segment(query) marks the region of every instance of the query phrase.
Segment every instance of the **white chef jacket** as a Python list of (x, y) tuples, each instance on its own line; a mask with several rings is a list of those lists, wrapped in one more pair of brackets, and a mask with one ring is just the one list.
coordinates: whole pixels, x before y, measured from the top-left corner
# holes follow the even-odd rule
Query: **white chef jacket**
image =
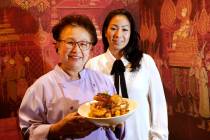
[[(123, 56), (121, 59), (126, 69), (125, 74), (124, 72), (128, 95), (130, 99), (133, 99), (137, 101), (139, 105), (137, 110), (134, 115), (126, 120), (125, 136), (125, 140), (168, 140), (168, 126), (167, 109), (165, 97), (160, 75), (154, 61), (151, 56), (148, 55), (143, 53), (143, 57), (140, 63), (141, 65), (140, 69), (134, 72), (130, 72), (131, 68), (130, 69), (131, 64)], [(112, 69), (113, 64), (116, 59), (111, 53), (108, 48), (106, 53), (102, 54), (91, 59), (87, 62), (86, 67), (94, 70), (99, 71), (111, 76), (110, 77), (114, 83), (114, 76), (110, 75)]]
[[(60, 120), (69, 113), (72, 112), (77, 111), (79, 105), (92, 100), (95, 95), (100, 92), (107, 92), (111, 94), (115, 93), (116, 91), (113, 84), (107, 76), (98, 73), (89, 69), (85, 69), (80, 72), (80, 80), (71, 80), (67, 74), (57, 65), (54, 69), (41, 77), (27, 90), (21, 104), (19, 111), (20, 126), (22, 130), (22, 128), (26, 128), (30, 135), (30, 140), (43, 140), (47, 139), (48, 132), (51, 124), (56, 122)], [(86, 137), (79, 139), (82, 140), (107, 140), (104, 129), (99, 128)]]

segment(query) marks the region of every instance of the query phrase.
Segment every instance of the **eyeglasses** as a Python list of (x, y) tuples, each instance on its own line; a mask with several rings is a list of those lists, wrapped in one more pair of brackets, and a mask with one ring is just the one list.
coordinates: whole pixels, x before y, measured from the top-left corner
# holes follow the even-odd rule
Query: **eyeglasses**
[(82, 51), (86, 51), (86, 50), (90, 49), (90, 48), (92, 44), (92, 42), (84, 41), (79, 41), (77, 42), (73, 41), (59, 40), (59, 42), (64, 42), (66, 45), (68, 49), (73, 49), (73, 47), (77, 45)]

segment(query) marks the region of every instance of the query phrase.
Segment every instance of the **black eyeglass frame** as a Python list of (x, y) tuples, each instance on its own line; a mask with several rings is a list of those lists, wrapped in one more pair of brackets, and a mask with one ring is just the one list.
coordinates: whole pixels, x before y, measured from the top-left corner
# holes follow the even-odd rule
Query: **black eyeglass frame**
[(83, 51), (89, 50), (91, 48), (92, 44), (92, 42), (84, 41), (76, 41), (78, 42), (74, 41), (60, 40), (57, 42), (64, 42), (66, 45), (68, 49), (74, 49), (72, 48), (76, 46), (76, 45)]

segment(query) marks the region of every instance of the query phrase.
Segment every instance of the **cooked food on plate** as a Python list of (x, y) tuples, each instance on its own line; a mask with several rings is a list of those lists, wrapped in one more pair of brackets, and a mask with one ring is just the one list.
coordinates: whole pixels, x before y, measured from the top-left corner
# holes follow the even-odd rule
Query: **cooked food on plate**
[(104, 118), (119, 116), (125, 114), (129, 111), (129, 105), (127, 101), (127, 100), (116, 94), (111, 96), (106, 93), (100, 93), (95, 96), (94, 95), (94, 100), (96, 100), (96, 102), (92, 103), (90, 106), (90, 108), (89, 117)]

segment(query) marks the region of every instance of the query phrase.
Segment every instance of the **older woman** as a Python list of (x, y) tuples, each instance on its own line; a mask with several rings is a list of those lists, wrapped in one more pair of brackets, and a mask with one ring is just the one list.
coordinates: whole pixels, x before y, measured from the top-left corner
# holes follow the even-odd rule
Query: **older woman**
[(80, 138), (83, 140), (103, 140), (107, 139), (105, 130), (103, 128), (99, 128), (76, 113), (79, 105), (92, 100), (97, 93), (106, 91), (111, 94), (115, 92), (115, 88), (108, 79), (104, 76), (88, 69), (84, 69), (84, 66), (89, 57), (91, 47), (95, 45), (97, 42), (96, 30), (93, 24), (88, 17), (79, 15), (71, 15), (63, 18), (52, 30), (53, 36), (56, 41), (57, 50), (60, 57), (60, 63), (51, 71), (41, 77), (30, 87), (28, 89), (22, 101), (19, 112), (20, 126), (25, 138), (34, 140), (53, 139), (73, 139)]
[(125, 140), (168, 140), (168, 126), (167, 113), (166, 102), (160, 75), (154, 61), (151, 56), (148, 55), (139, 50), (139, 36), (135, 24), (134, 20), (132, 16), (127, 10), (123, 9), (118, 9), (110, 12), (107, 16), (104, 22), (102, 32), (102, 36), (104, 47), (106, 52), (94, 58), (90, 59), (87, 64), (87, 67), (91, 68), (98, 71), (102, 72), (110, 76), (114, 83), (119, 94), (126, 98), (134, 99), (139, 102), (139, 107), (136, 111), (135, 114), (128, 119), (125, 124)]

